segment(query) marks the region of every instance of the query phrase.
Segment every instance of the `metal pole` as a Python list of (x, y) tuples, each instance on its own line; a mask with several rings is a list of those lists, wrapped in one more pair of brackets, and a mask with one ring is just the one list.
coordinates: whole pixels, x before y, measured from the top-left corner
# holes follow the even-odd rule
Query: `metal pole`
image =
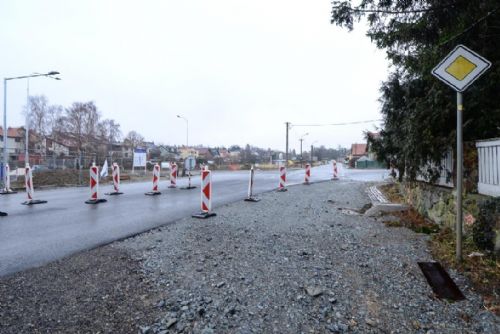
[(189, 139), (188, 141), (189, 135), (189, 126), (188, 121), (185, 117), (186, 123), (186, 147), (190, 146), (189, 145)]
[(25, 122), (25, 135), (26, 133), (25, 140), (25, 166), (29, 166), (29, 116), (30, 108), (29, 87), (29, 78), (27, 78), (27, 102)]
[(289, 130), (290, 122), (286, 122), (286, 144), (285, 161), (285, 167), (288, 167), (288, 162), (289, 158), (288, 154), (289, 150)]
[[(4, 105), (3, 126), (3, 145), (4, 143), (3, 152), (3, 158), (4, 168), (6, 167), (5, 166), (8, 162), (7, 143), (8, 139), (7, 132), (8, 132), (7, 127), (7, 79), (4, 78)], [(3, 181), (5, 182), (5, 177)]]
[(313, 162), (313, 145), (311, 145), (310, 158), (311, 166)]
[(302, 146), (303, 140), (302, 138), (298, 140), (300, 140), (300, 158), (301, 168), (304, 166), (302, 166), (303, 164), (303, 159)]
[(463, 129), (463, 97), (461, 92), (457, 92), (457, 173), (456, 180), (457, 184), (456, 188), (457, 194), (456, 234), (456, 258), (457, 262), (462, 262), (462, 194), (463, 172), (463, 137), (462, 133)]

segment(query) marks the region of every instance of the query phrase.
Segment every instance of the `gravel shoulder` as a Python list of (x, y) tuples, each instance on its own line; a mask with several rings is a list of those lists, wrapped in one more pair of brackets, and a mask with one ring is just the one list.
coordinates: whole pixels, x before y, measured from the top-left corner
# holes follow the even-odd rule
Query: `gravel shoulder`
[(417, 265), (417, 261), (432, 261), (426, 242), (428, 237), (403, 228), (389, 228), (374, 218), (349, 213), (341, 208), (359, 209), (369, 202), (364, 183), (338, 181), (291, 187), (284, 193), (265, 193), (259, 203), (239, 202), (216, 208), (217, 216), (206, 220), (187, 218), (143, 234), (37, 268), (0, 279), (0, 333), (163, 333), (335, 333), (339, 332), (408, 333), (500, 333), (500, 319), (483, 309), (481, 298), (469, 289), (467, 280), (451, 270), (450, 274), (468, 300), (454, 303), (436, 299)]

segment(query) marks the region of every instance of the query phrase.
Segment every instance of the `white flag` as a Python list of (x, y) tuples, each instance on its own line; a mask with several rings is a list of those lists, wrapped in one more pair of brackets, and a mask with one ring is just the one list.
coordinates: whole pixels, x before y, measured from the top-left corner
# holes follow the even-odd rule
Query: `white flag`
[(104, 163), (100, 174), (101, 178), (109, 176), (108, 175), (108, 167), (107, 158)]

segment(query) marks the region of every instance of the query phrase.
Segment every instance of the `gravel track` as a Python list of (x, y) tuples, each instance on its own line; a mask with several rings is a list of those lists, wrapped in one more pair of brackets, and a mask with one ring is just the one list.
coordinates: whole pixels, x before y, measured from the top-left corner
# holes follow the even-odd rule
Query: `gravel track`
[(306, 186), (291, 187), (287, 193), (266, 193), (260, 203), (239, 202), (217, 208), (218, 216), (207, 220), (184, 219), (173, 225), (115, 244), (119, 248), (134, 252), (135, 258), (142, 261), (144, 273), (166, 294), (157, 304), (163, 313), (152, 323), (142, 323), (142, 331), (150, 333), (184, 332), (205, 333), (323, 333), (327, 332), (452, 333), (500, 332), (499, 319), (483, 310), (480, 297), (471, 292), (465, 279), (454, 272), (450, 273), (468, 299), (457, 304), (436, 299), (417, 265), (417, 261), (432, 261), (426, 246), (427, 236), (417, 234), (405, 228), (388, 228), (375, 219), (359, 215), (345, 215), (340, 208), (359, 209), (370, 201), (365, 192), (366, 184), (353, 182), (330, 182)]
[(388, 228), (381, 222), (346, 209), (359, 209), (369, 203), (365, 183), (337, 181), (290, 187), (286, 193), (271, 192), (262, 195), (262, 201), (257, 203), (238, 202), (216, 208), (217, 216), (206, 220), (187, 218), (140, 235), (4, 278), (0, 279), (0, 333), (7, 333), (260, 333), (339, 333), (343, 332), (376, 333), (500, 333), (500, 319), (483, 309), (481, 298), (470, 290), (466, 279), (451, 270), (451, 275), (466, 297), (466, 301), (451, 303), (436, 299), (417, 265), (417, 261), (432, 261), (425, 242), (429, 236), (417, 234), (405, 228)]

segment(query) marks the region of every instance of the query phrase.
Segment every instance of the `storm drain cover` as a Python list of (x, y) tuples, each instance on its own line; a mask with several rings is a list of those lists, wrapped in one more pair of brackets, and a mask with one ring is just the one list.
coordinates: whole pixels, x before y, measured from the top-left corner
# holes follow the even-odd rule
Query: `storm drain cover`
[(451, 278), (441, 265), (440, 263), (436, 262), (417, 262), (427, 280), (429, 284), (432, 288), (434, 292), (439, 298), (444, 299), (456, 301), (465, 299), (465, 297)]

